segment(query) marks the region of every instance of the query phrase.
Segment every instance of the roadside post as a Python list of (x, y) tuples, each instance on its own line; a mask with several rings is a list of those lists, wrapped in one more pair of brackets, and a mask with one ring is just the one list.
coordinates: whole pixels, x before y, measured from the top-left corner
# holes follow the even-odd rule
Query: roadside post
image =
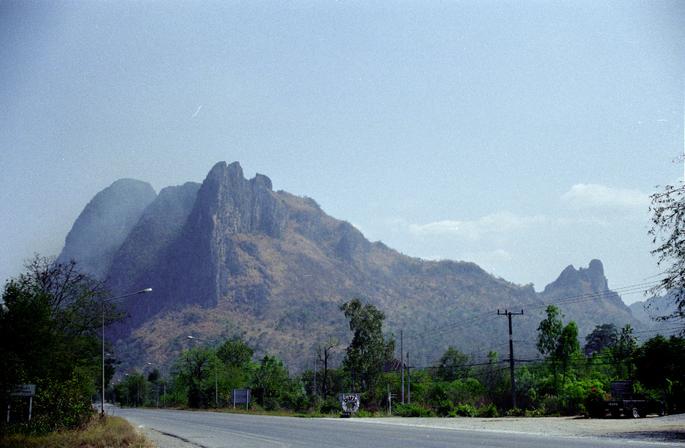
[[(14, 387), (10, 394), (11, 397), (29, 397), (28, 420), (30, 423), (32, 416), (32, 409), (33, 397), (35, 396), (36, 388), (36, 384), (22, 384)], [(6, 421), (8, 423), (10, 422), (11, 414), (11, 405), (12, 404), (8, 403)]]

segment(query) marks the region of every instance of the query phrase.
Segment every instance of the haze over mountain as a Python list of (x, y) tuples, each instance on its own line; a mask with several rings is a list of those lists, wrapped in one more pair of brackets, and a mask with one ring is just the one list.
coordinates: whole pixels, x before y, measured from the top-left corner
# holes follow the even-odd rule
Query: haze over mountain
[[(403, 255), (380, 242), (370, 242), (351, 224), (328, 216), (313, 199), (273, 190), (270, 178), (260, 174), (246, 180), (238, 163), (217, 162), (201, 184), (191, 183), (164, 189), (157, 196), (141, 182), (134, 185), (145, 194), (128, 194), (132, 181), (118, 181), (95, 196), (75, 222), (59, 259), (73, 258), (106, 281), (115, 295), (152, 286), (153, 293), (132, 298), (124, 304), (131, 317), (111, 331), (117, 341), (117, 354), (129, 366), (141, 366), (148, 362), (166, 366), (188, 343), (186, 336), (192, 334), (210, 343), (240, 334), (259, 354), (267, 352), (281, 356), (291, 368), (302, 369), (314, 358), (313, 347), (331, 337), (338, 337), (344, 347), (349, 334), (338, 305), (356, 296), (374, 304), (387, 315), (385, 330), (398, 336), (403, 328), (406, 348), (416, 365), (431, 365), (450, 344), (480, 360), (491, 350), (507, 353), (506, 320), (497, 317), (497, 309), (524, 310), (525, 315), (515, 320), (516, 356), (535, 356), (534, 333), (548, 303), (558, 303), (566, 320), (576, 320), (582, 336), (601, 323), (641, 325), (616, 293), (609, 290), (601, 261), (593, 259), (587, 268), (568, 267), (538, 295), (531, 285), (518, 285), (489, 274), (474, 263), (455, 261), (428, 261)], [(127, 219), (114, 218), (125, 210)]]
[(156, 193), (149, 183), (131, 179), (120, 179), (94, 196), (84, 209), (75, 222), (66, 239), (64, 249), (57, 260), (64, 261), (71, 259), (78, 260), (81, 269), (97, 277), (104, 277), (107, 273), (114, 255), (126, 239), (146, 208), (156, 198)]
[(642, 301), (635, 302), (630, 305), (631, 313), (646, 327), (650, 330), (648, 333), (650, 336), (659, 333), (667, 336), (681, 334), (685, 331), (685, 322), (682, 317), (676, 317), (678, 310), (673, 292), (668, 293), (660, 296), (654, 296)]

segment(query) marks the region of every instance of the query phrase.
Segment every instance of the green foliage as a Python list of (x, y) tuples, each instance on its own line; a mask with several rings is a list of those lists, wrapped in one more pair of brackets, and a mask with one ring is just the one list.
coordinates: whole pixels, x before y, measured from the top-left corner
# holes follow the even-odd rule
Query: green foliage
[(115, 390), (118, 401), (125, 406), (137, 407), (145, 405), (149, 394), (150, 385), (143, 374), (138, 372), (132, 372), (124, 377), (123, 381), (115, 386)]
[(479, 417), (484, 417), (488, 418), (499, 417), (499, 413), (497, 408), (494, 404), (490, 403), (484, 405), (479, 408), (477, 413)]
[[(16, 410), (23, 406), (22, 400), (9, 398), (8, 391), (16, 384), (37, 384), (37, 395), (33, 422), (22, 429), (31, 432), (42, 432), (77, 426), (85, 420), (92, 411), (89, 400), (95, 392), (95, 381), (100, 375), (100, 348), (99, 331), (101, 327), (103, 306), (99, 300), (106, 297), (106, 292), (99, 283), (77, 270), (75, 263), (57, 263), (50, 259), (37, 256), (26, 265), (26, 272), (5, 283), (2, 296), (5, 307), (0, 307), (0, 356), (3, 366), (0, 370), (0, 407), (5, 410), (9, 401)], [(106, 324), (117, 317), (109, 306), (104, 306)], [(7, 429), (4, 417), (0, 422), (0, 432)]]
[(517, 407), (516, 408), (512, 408), (508, 410), (505, 412), (505, 416), (512, 417), (518, 417), (525, 416), (525, 410)]
[(507, 377), (501, 367), (501, 365), (498, 361), (498, 355), (495, 351), (488, 354), (488, 364), (480, 367), (476, 373), (476, 377), (483, 386), (485, 391), (483, 401), (493, 402), (494, 401), (503, 402), (511, 399), (503, 400), (504, 395), (509, 393), (509, 382)]
[(174, 367), (175, 377), (175, 387), (184, 391), (187, 398), (187, 405), (192, 408), (202, 408), (207, 407), (211, 400), (214, 389), (214, 378), (216, 366), (215, 356), (213, 351), (204, 347), (196, 347), (182, 352)]
[(572, 321), (564, 327), (559, 337), (556, 349), (554, 355), (561, 365), (562, 371), (565, 379), (569, 369), (572, 359), (579, 354), (580, 350), (578, 339), (578, 329), (575, 322)]
[(467, 403), (463, 403), (457, 405), (454, 410), (453, 414), (449, 415), (468, 417), (474, 417), (478, 415), (478, 410), (472, 405)]
[(618, 330), (614, 324), (602, 324), (595, 327), (591, 333), (586, 336), (586, 343), (584, 347), (584, 352), (586, 356), (590, 356), (596, 353), (599, 353), (605, 349), (614, 347), (618, 341)]
[(394, 341), (385, 339), (382, 333), (382, 326), (385, 315), (371, 304), (363, 305), (358, 299), (354, 299), (340, 306), (349, 322), (349, 327), (353, 334), (352, 340), (346, 350), (343, 366), (351, 376), (353, 390), (358, 387), (360, 392), (364, 392), (369, 402), (375, 402), (376, 386), (381, 377), (383, 364), (392, 357), (394, 349)]
[(245, 342), (239, 339), (235, 339), (231, 340), (228, 340), (221, 345), (217, 350), (217, 356), (227, 367), (244, 369), (248, 367), (251, 362), (254, 351)]
[(541, 321), (537, 329), (538, 333), (537, 347), (539, 352), (544, 356), (553, 355), (557, 348), (558, 341), (563, 329), (563, 324), (561, 320), (559, 309), (553, 305), (549, 305), (546, 309), (547, 317)]
[(628, 324), (622, 328), (615, 346), (610, 349), (611, 358), (614, 363), (616, 377), (619, 378), (631, 377), (634, 370), (634, 360), (638, 347), (637, 340), (633, 334), (633, 330), (630, 324)]
[(418, 404), (414, 403), (406, 404), (408, 403), (402, 404), (401, 403), (393, 406), (393, 414), (402, 417), (428, 417), (432, 415), (430, 410)]
[(666, 402), (670, 410), (682, 412), (685, 408), (685, 338), (672, 336), (668, 339), (659, 335), (645, 342), (637, 353), (635, 362), (637, 369), (636, 377), (646, 388), (656, 390)]
[(590, 379), (586, 380), (569, 381), (564, 385), (561, 397), (561, 405), (559, 411), (565, 415), (575, 415), (587, 412), (587, 403), (597, 396), (603, 395), (603, 384), (596, 380)]
[(450, 346), (442, 356), (439, 361), (437, 370), (436, 371), (436, 377), (443, 381), (452, 381), (459, 378), (463, 378), (467, 376), (469, 372), (467, 365), (468, 361), (468, 356), (462, 353), (455, 348)]
[(331, 397), (323, 401), (320, 407), (320, 412), (324, 414), (339, 414), (341, 411), (341, 403), (336, 399)]
[(269, 355), (265, 355), (256, 371), (252, 382), (253, 394), (259, 405), (268, 410), (278, 409), (283, 395), (290, 388), (288, 373), (280, 360)]

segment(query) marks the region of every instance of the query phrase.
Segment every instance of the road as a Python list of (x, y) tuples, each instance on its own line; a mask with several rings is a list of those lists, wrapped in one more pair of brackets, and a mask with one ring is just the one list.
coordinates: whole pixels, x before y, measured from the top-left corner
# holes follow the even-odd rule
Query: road
[(671, 443), (602, 438), (546, 436), (507, 432), (423, 428), (419, 427), (372, 422), (366, 422), (362, 419), (323, 419), (264, 416), (208, 412), (142, 409), (116, 409), (111, 409), (111, 414), (120, 415), (136, 426), (145, 428), (148, 434), (168, 434), (167, 442), (158, 442), (159, 446), (218, 448), (293, 447), (303, 448), (338, 447), (342, 448), (357, 447), (388, 448), (418, 447), (433, 448), (451, 447), (468, 448), (546, 448), (585, 447), (589, 448), (616, 447), (663, 447), (672, 446), (683, 447), (683, 443)]

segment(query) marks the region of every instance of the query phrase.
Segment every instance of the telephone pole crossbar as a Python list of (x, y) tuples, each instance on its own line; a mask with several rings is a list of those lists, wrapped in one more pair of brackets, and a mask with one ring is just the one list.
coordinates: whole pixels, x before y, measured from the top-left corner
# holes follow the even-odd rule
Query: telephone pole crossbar
[(516, 399), (516, 390), (514, 370), (514, 354), (513, 349), (512, 326), (512, 316), (523, 315), (524, 313), (522, 309), (520, 312), (512, 312), (505, 309), (502, 313), (498, 308), (497, 313), (498, 316), (507, 316), (508, 320), (509, 340), (509, 353), (510, 375), (512, 402), (512, 408), (517, 408)]

